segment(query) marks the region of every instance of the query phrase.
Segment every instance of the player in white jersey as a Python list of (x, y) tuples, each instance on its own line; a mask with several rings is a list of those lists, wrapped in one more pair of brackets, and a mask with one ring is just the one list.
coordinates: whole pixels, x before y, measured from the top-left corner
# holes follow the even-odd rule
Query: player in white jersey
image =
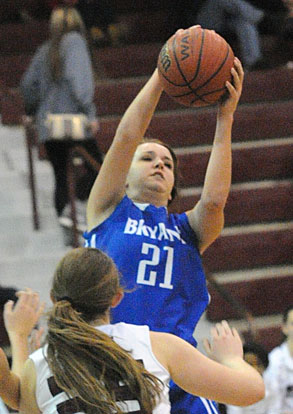
[[(226, 403), (245, 405), (258, 401), (264, 394), (264, 386), (260, 374), (243, 360), (243, 350), (239, 334), (224, 321), (213, 329), (211, 342), (206, 341), (206, 349), (211, 358), (206, 357), (185, 341), (171, 334), (158, 332), (150, 332), (148, 327), (122, 323), (111, 325), (109, 313), (111, 307), (116, 306), (123, 297), (123, 290), (120, 285), (119, 274), (113, 261), (100, 250), (92, 248), (78, 248), (67, 253), (59, 263), (55, 272), (51, 292), (53, 307), (48, 314), (48, 329), (46, 345), (32, 354), (22, 367), (21, 360), (23, 353), (18, 344), (18, 333), (23, 338), (24, 332), (39, 313), (39, 306), (35, 300), (27, 299), (31, 294), (24, 292), (25, 300), (19, 299), (20, 306), (13, 308), (11, 302), (5, 309), (6, 327), (11, 337), (14, 363), (18, 368), (21, 378), (9, 371), (8, 364), (3, 352), (0, 352), (0, 395), (6, 403), (25, 414), (100, 413), (146, 413), (167, 414), (171, 411), (168, 396), (168, 383), (170, 378), (187, 392)], [(17, 324), (17, 317), (23, 322)]]
[(274, 388), (275, 394), (276, 396), (272, 404), (270, 413), (277, 414), (293, 414), (293, 306), (289, 306), (283, 313), (283, 319), (282, 330), (286, 340), (279, 346), (273, 349), (269, 354), (269, 363), (268, 374), (270, 382)]

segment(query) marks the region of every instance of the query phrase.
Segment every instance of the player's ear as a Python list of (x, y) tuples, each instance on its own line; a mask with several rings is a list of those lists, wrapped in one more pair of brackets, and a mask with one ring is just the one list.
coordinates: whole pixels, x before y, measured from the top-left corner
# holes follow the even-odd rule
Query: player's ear
[(282, 327), (282, 332), (286, 337), (288, 334), (288, 329), (286, 324), (283, 324)]
[(118, 306), (122, 300), (124, 296), (124, 293), (122, 289), (119, 289), (119, 290), (115, 295), (112, 300), (111, 304), (111, 308), (114, 308)]
[(56, 301), (53, 295), (52, 290), (50, 292), (50, 298), (53, 304), (57, 302)]

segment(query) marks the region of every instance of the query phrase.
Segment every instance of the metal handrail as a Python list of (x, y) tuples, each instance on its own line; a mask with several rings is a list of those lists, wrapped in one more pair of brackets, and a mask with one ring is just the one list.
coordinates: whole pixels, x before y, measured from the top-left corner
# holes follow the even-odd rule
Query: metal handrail
[(29, 168), (29, 183), (31, 190), (31, 200), (33, 216), (33, 222), (34, 230), (40, 230), (40, 223), (37, 204), (37, 196), (36, 185), (35, 172), (33, 158), (33, 148), (36, 142), (36, 137), (33, 123), (32, 118), (28, 117), (23, 117), (23, 123), (25, 130), (26, 146), (27, 152), (27, 156)]
[(257, 341), (257, 335), (256, 328), (254, 324), (254, 318), (252, 314), (242, 302), (237, 299), (225, 288), (221, 284), (217, 282), (214, 275), (205, 269), (206, 278), (209, 283), (219, 294), (225, 301), (231, 305), (231, 306), (236, 312), (238, 316), (246, 321), (247, 325), (247, 335), (250, 341)]
[(82, 156), (85, 161), (98, 173), (100, 168), (100, 164), (90, 155), (86, 149), (76, 143), (69, 151), (69, 154), (67, 162), (67, 181), (68, 191), (71, 208), (71, 216), (73, 224), (73, 247), (79, 247), (78, 236), (79, 233), (77, 227), (76, 210), (75, 201), (76, 197), (75, 196), (75, 183), (74, 166), (75, 168), (74, 161), (74, 156), (78, 155)]

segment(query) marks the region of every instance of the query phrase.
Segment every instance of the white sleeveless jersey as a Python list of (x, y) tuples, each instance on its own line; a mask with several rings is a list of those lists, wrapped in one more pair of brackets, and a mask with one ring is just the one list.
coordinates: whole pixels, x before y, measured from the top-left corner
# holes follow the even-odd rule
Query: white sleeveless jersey
[[(130, 352), (133, 358), (142, 362), (145, 368), (163, 382), (164, 388), (161, 394), (160, 401), (153, 411), (154, 414), (166, 414), (170, 413), (169, 391), (169, 385), (170, 377), (169, 373), (160, 363), (153, 354), (151, 346), (149, 330), (148, 326), (140, 326), (122, 323), (99, 326), (96, 328), (107, 334), (120, 346)], [(34, 352), (30, 357), (35, 366), (36, 372), (36, 398), (37, 404), (41, 412), (45, 414), (78, 414), (84, 412), (76, 410), (76, 405), (74, 400), (66, 395), (56, 384), (45, 359), (47, 346), (46, 346)], [(118, 392), (125, 403), (118, 403), (123, 412), (137, 414), (141, 413), (139, 404), (137, 400), (129, 399), (127, 395), (127, 390), (123, 383), (119, 383)]]
[(269, 379), (276, 393), (276, 397), (272, 405), (272, 410), (268, 413), (278, 414), (282, 414), (293, 413), (293, 358), (290, 353), (288, 345), (285, 341), (283, 344), (275, 348), (270, 352), (269, 357), (269, 364), (268, 371)]

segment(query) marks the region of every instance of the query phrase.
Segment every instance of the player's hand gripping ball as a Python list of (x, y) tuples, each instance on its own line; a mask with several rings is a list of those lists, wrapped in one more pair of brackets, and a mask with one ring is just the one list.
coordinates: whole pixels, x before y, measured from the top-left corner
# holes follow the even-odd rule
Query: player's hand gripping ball
[(167, 94), (181, 104), (191, 107), (200, 107), (214, 104), (222, 100), (228, 93), (224, 83), (227, 81), (232, 81), (231, 69), (234, 61), (234, 54), (230, 46), (223, 37), (212, 30), (204, 29), (199, 26), (193, 26), (185, 30), (181, 29), (168, 39), (160, 52), (157, 64), (160, 80), (164, 89)]

